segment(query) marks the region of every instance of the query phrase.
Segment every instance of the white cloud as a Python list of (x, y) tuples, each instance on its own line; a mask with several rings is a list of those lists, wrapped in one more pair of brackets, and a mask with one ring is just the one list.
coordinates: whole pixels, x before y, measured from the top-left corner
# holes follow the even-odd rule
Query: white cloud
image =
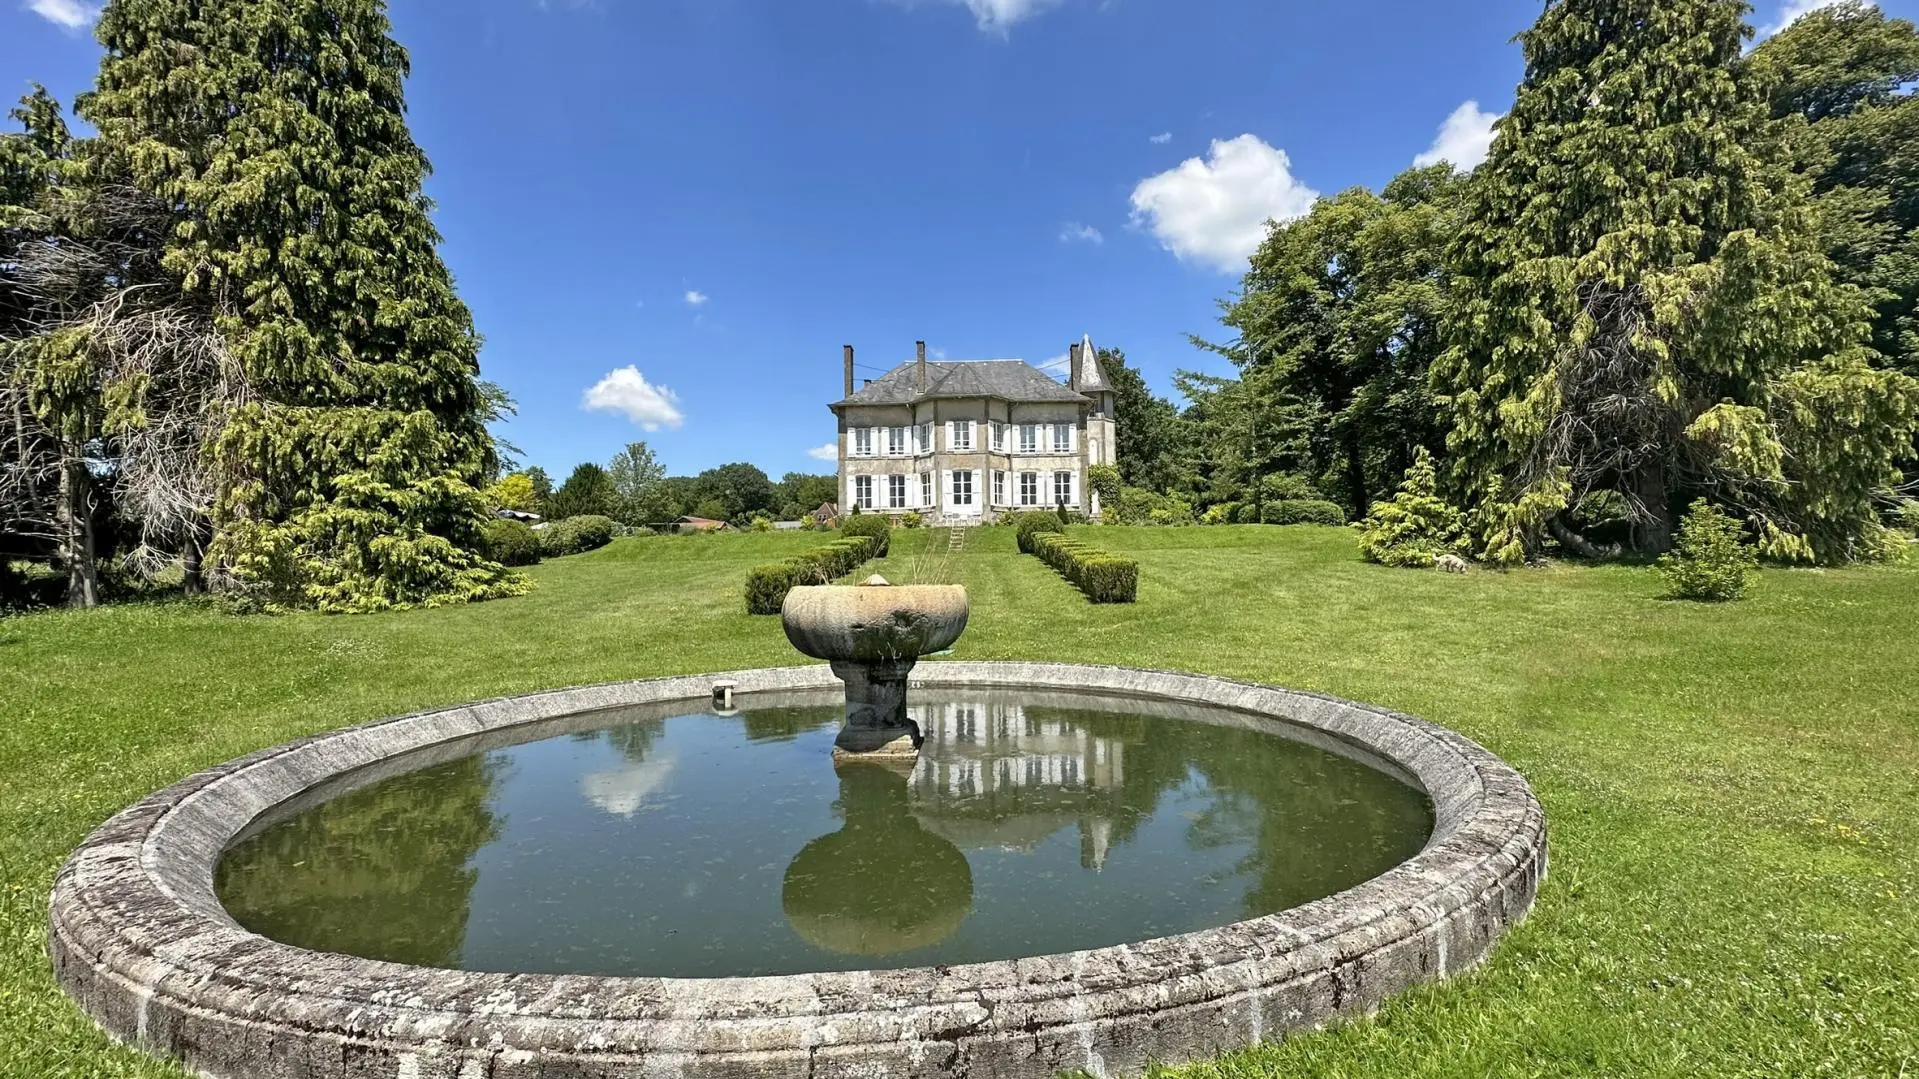
[(99, 14), (99, 9), (75, 0), (30, 0), (25, 6), (46, 19), (69, 29), (78, 29), (91, 24)]
[(1064, 372), (1070, 367), (1070, 353), (1064, 353), (1053, 357), (1037, 366), (1038, 370)]
[(1840, 0), (1786, 0), (1781, 9), (1775, 22), (1760, 28), (1757, 35), (1762, 38), (1769, 37), (1783, 30), (1805, 15), (1813, 11), (1836, 4)]
[(806, 451), (809, 457), (824, 461), (837, 461), (839, 454), (839, 447), (837, 443), (829, 443)]
[(1149, 141), (1154, 144), (1158, 145), (1162, 145), (1170, 142), (1173, 136), (1170, 131), (1150, 136)]
[(1076, 222), (1070, 222), (1062, 226), (1059, 236), (1060, 242), (1085, 242), (1097, 245), (1103, 244), (1103, 234), (1095, 227)]
[[(964, 5), (976, 19), (979, 29), (1004, 36), (1012, 26), (1036, 16), (1048, 9), (1059, 5), (1064, 0), (942, 0), (947, 4)], [(929, 0), (893, 0), (893, 2), (910, 7), (917, 7)]]
[(656, 431), (663, 427), (678, 429), (683, 425), (684, 417), (678, 406), (677, 397), (670, 389), (649, 383), (635, 365), (629, 365), (611, 372), (584, 393), (582, 407), (588, 411), (623, 412), (632, 422), (647, 431)]
[(1131, 195), (1133, 223), (1150, 229), (1164, 247), (1183, 260), (1198, 262), (1228, 273), (1240, 269), (1266, 235), (1268, 220), (1287, 221), (1306, 214), (1319, 195), (1292, 176), (1289, 155), (1249, 133), (1230, 140), (1212, 140), (1208, 159), (1190, 158), (1171, 170), (1141, 180)]
[(684, 302), (690, 306), (701, 306), (709, 302), (710, 298), (709, 296), (697, 290), (688, 289), (684, 294)]
[(1423, 168), (1445, 162), (1452, 164), (1457, 171), (1472, 171), (1488, 157), (1495, 134), (1494, 125), (1502, 116), (1480, 110), (1477, 100), (1467, 100), (1443, 122), (1432, 146), (1414, 158), (1414, 165)]

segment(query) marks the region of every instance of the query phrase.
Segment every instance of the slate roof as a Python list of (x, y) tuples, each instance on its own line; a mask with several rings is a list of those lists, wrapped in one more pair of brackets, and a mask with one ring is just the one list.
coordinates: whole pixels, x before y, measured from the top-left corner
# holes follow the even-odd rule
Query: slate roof
[(1087, 398), (1021, 360), (996, 360), (988, 361), (928, 361), (927, 366), (927, 390), (919, 393), (916, 360), (903, 363), (835, 404), (833, 408), (862, 405), (898, 405), (938, 398), (990, 397), (1013, 402), (1045, 402), (1084, 403)]
[(1085, 335), (1081, 345), (1082, 359), (1078, 378), (1071, 383), (1074, 390), (1085, 392), (1111, 391), (1113, 387), (1107, 378), (1097, 358), (1097, 351), (1090, 339), (1090, 335)]

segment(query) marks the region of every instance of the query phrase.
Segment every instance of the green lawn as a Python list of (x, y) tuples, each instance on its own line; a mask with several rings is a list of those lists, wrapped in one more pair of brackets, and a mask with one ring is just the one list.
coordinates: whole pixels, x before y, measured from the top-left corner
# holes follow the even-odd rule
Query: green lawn
[[(1661, 600), (1651, 571), (1620, 566), (1447, 576), (1362, 565), (1343, 529), (1102, 529), (1086, 538), (1142, 562), (1139, 604), (1094, 608), (996, 528), (977, 532), (956, 561), (918, 553), (945, 533), (903, 533), (880, 573), (964, 581), (974, 609), (958, 658), (1043, 658), (1187, 669), (1325, 691), (1417, 713), (1476, 737), (1528, 774), (1549, 812), (1553, 867), (1534, 914), (1477, 973), (1396, 1001), (1374, 1018), (1181, 1073), (1198, 1077), (1919, 1076), (1919, 635), (1919, 568), (1766, 572), (1749, 601), (1713, 607)], [(92, 827), (131, 801), (196, 769), (306, 733), (429, 706), (572, 684), (795, 662), (776, 620), (741, 614), (744, 570), (821, 540), (814, 535), (642, 538), (536, 568), (535, 595), (472, 607), (353, 618), (232, 618), (188, 605), (139, 605), (0, 621), (0, 1077), (179, 1076), (179, 1072), (108, 1044), (52, 987), (44, 952), (45, 899), (58, 864)]]

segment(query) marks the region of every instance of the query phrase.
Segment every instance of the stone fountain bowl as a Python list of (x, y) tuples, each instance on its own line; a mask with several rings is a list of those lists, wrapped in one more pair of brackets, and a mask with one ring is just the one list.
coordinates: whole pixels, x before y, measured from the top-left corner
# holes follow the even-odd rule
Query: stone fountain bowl
[(787, 638), (797, 650), (815, 659), (860, 663), (911, 660), (945, 650), (955, 642), (966, 628), (970, 606), (964, 586), (867, 584), (856, 586), (802, 586), (791, 589), (782, 606), (782, 622)]

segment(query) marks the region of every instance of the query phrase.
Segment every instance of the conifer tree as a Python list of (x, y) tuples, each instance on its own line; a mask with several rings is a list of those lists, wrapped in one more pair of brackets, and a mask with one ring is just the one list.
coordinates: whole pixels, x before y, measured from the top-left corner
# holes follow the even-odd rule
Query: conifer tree
[(485, 506), (476, 488), (492, 475), (494, 460), (477, 373), (477, 336), (441, 259), (422, 184), (429, 164), (405, 126), (403, 91), (408, 56), (392, 38), (383, 0), (243, 0), (213, 5), (184, 0), (113, 0), (96, 29), (106, 50), (95, 90), (81, 99), (78, 111), (100, 131), (99, 168), (114, 170), (175, 210), (164, 262), (189, 295), (205, 298), (256, 396), (227, 426), (217, 450), (233, 479), (216, 506), (212, 555), (229, 577), (265, 604), (351, 611), (486, 598), (521, 590), (525, 584), (478, 555)]
[[(1744, 77), (1744, 0), (1554, 0), (1522, 39), (1527, 71), (1488, 161), (1473, 180), (1464, 228), (1453, 248), (1455, 290), (1448, 351), (1435, 366), (1435, 386), (1455, 425), (1449, 440), (1455, 484), (1481, 497), (1497, 476), (1516, 505), (1547, 483), (1570, 482), (1569, 499), (1609, 490), (1623, 497), (1634, 521), (1636, 547), (1669, 548), (1676, 509), (1703, 495), (1742, 514), (1773, 557), (1850, 558), (1872, 553), (1881, 534), (1871, 512), (1874, 493), (1896, 477), (1895, 457), (1908, 438), (1919, 396), (1912, 379), (1868, 364), (1869, 307), (1859, 290), (1836, 283), (1820, 244), (1805, 181), (1793, 173), (1784, 127), (1772, 118), (1758, 79)], [(1565, 520), (1534, 513), (1559, 532)]]

